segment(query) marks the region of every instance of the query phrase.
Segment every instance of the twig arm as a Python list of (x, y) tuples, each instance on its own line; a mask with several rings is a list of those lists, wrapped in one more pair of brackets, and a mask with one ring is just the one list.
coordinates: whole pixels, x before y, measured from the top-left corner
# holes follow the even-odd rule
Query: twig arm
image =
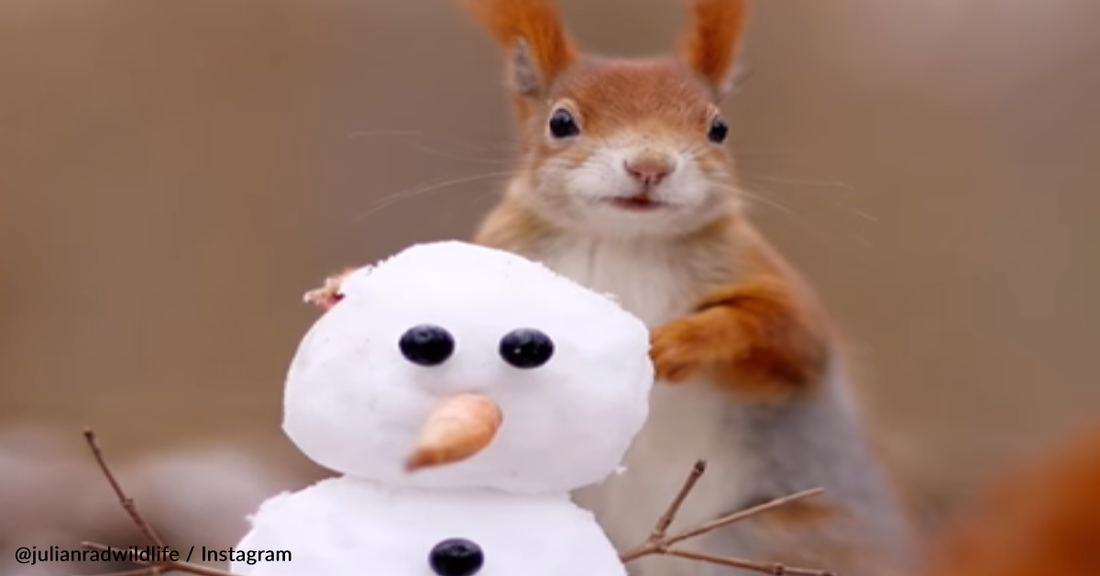
[[(155, 562), (148, 562), (135, 557), (132, 562), (149, 567), (142, 569), (123, 572), (118, 572), (102, 576), (150, 576), (164, 573), (174, 570), (204, 576), (238, 576), (233, 573), (188, 562), (167, 560)], [(105, 551), (109, 550), (109, 546), (91, 542), (82, 542), (81, 546), (90, 550)]]
[(138, 511), (132, 498), (125, 493), (106, 463), (102, 450), (98, 442), (94, 431), (90, 428), (86, 428), (83, 433), (87, 443), (95, 458), (100, 469), (110, 484), (121, 505), (144, 536), (154, 547), (161, 548), (165, 546), (163, 542), (150, 525), (145, 520)]
[(653, 547), (655, 543), (666, 541), (667, 531), (675, 519), (683, 503), (707, 469), (705, 460), (697, 460), (690, 473), (664, 513), (658, 520), (646, 542), (642, 545), (626, 552), (620, 554), (621, 561), (625, 563), (639, 557), (654, 553)]
[[(159, 549), (167, 548), (151, 526), (139, 512), (132, 498), (126, 494), (107, 464), (93, 430), (89, 428), (84, 431), (85, 439), (100, 469), (108, 481), (117, 497), (120, 504), (149, 543)], [(204, 576), (237, 576), (230, 572), (216, 569), (193, 563), (167, 560), (154, 562), (147, 562), (135, 557), (131, 559), (136, 563), (147, 567), (142, 569), (119, 572), (103, 576), (156, 576), (174, 570)], [(109, 547), (98, 543), (82, 542), (82, 546), (88, 549), (102, 552), (109, 551)]]
[(651, 539), (664, 538), (668, 529), (674, 520), (686, 498), (694, 488), (698, 481), (706, 471), (706, 461), (701, 459), (696, 461), (690, 474), (664, 514), (659, 519), (651, 535)]
[(698, 527), (673, 536), (668, 538), (666, 544), (671, 545), (712, 531), (717, 529), (752, 517), (773, 509), (810, 497), (815, 496), (824, 492), (823, 488), (815, 488), (786, 496), (740, 511), (706, 523)]
[(664, 514), (658, 519), (648, 539), (640, 545), (619, 555), (623, 564), (650, 555), (663, 555), (751, 570), (774, 576), (836, 576), (828, 571), (791, 567), (778, 563), (756, 561), (733, 557), (712, 555), (673, 548), (675, 544), (796, 501), (822, 493), (823, 489), (819, 488), (803, 491), (734, 513), (671, 536), (666, 535), (680, 508), (705, 471), (705, 461), (699, 460), (696, 464)]
[(761, 562), (726, 556), (719, 556), (671, 548), (666, 551), (667, 555), (754, 571), (775, 576), (836, 576), (830, 572), (821, 570), (791, 567), (778, 563)]

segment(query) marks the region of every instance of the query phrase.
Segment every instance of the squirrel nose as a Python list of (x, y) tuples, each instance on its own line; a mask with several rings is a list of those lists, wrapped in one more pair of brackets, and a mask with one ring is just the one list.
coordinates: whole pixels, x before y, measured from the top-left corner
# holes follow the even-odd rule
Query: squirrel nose
[(674, 161), (670, 156), (651, 154), (644, 154), (624, 161), (624, 168), (631, 176), (643, 184), (650, 186), (658, 184), (674, 170)]

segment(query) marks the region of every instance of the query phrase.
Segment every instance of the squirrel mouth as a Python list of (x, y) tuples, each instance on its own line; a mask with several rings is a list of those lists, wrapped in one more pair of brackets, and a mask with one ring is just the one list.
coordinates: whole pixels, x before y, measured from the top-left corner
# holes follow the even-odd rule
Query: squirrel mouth
[(647, 195), (642, 194), (637, 196), (612, 198), (607, 201), (615, 207), (629, 211), (640, 212), (652, 211), (666, 206), (666, 203), (654, 199)]

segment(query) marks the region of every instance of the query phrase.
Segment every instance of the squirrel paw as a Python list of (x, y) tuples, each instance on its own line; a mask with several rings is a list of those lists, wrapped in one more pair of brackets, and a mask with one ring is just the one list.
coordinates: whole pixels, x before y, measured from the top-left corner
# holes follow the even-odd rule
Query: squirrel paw
[(343, 282), (355, 269), (349, 269), (339, 274), (326, 278), (323, 286), (306, 292), (303, 297), (304, 302), (316, 305), (326, 311), (330, 309), (338, 303), (343, 297), (340, 291)]
[(650, 355), (654, 365), (657, 379), (669, 383), (681, 383), (709, 365), (713, 362), (715, 345), (713, 332), (702, 319), (695, 317), (685, 317), (671, 322), (652, 331)]

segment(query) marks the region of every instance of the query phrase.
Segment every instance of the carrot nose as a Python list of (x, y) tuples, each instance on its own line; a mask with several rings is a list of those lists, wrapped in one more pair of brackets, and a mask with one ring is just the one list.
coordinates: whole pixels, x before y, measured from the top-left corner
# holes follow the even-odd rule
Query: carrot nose
[(434, 408), (422, 426), (414, 448), (406, 460), (405, 469), (410, 472), (429, 467), (458, 462), (473, 456), (488, 446), (495, 436), (503, 420), (499, 406), (490, 398), (476, 394), (462, 394), (444, 400)]

